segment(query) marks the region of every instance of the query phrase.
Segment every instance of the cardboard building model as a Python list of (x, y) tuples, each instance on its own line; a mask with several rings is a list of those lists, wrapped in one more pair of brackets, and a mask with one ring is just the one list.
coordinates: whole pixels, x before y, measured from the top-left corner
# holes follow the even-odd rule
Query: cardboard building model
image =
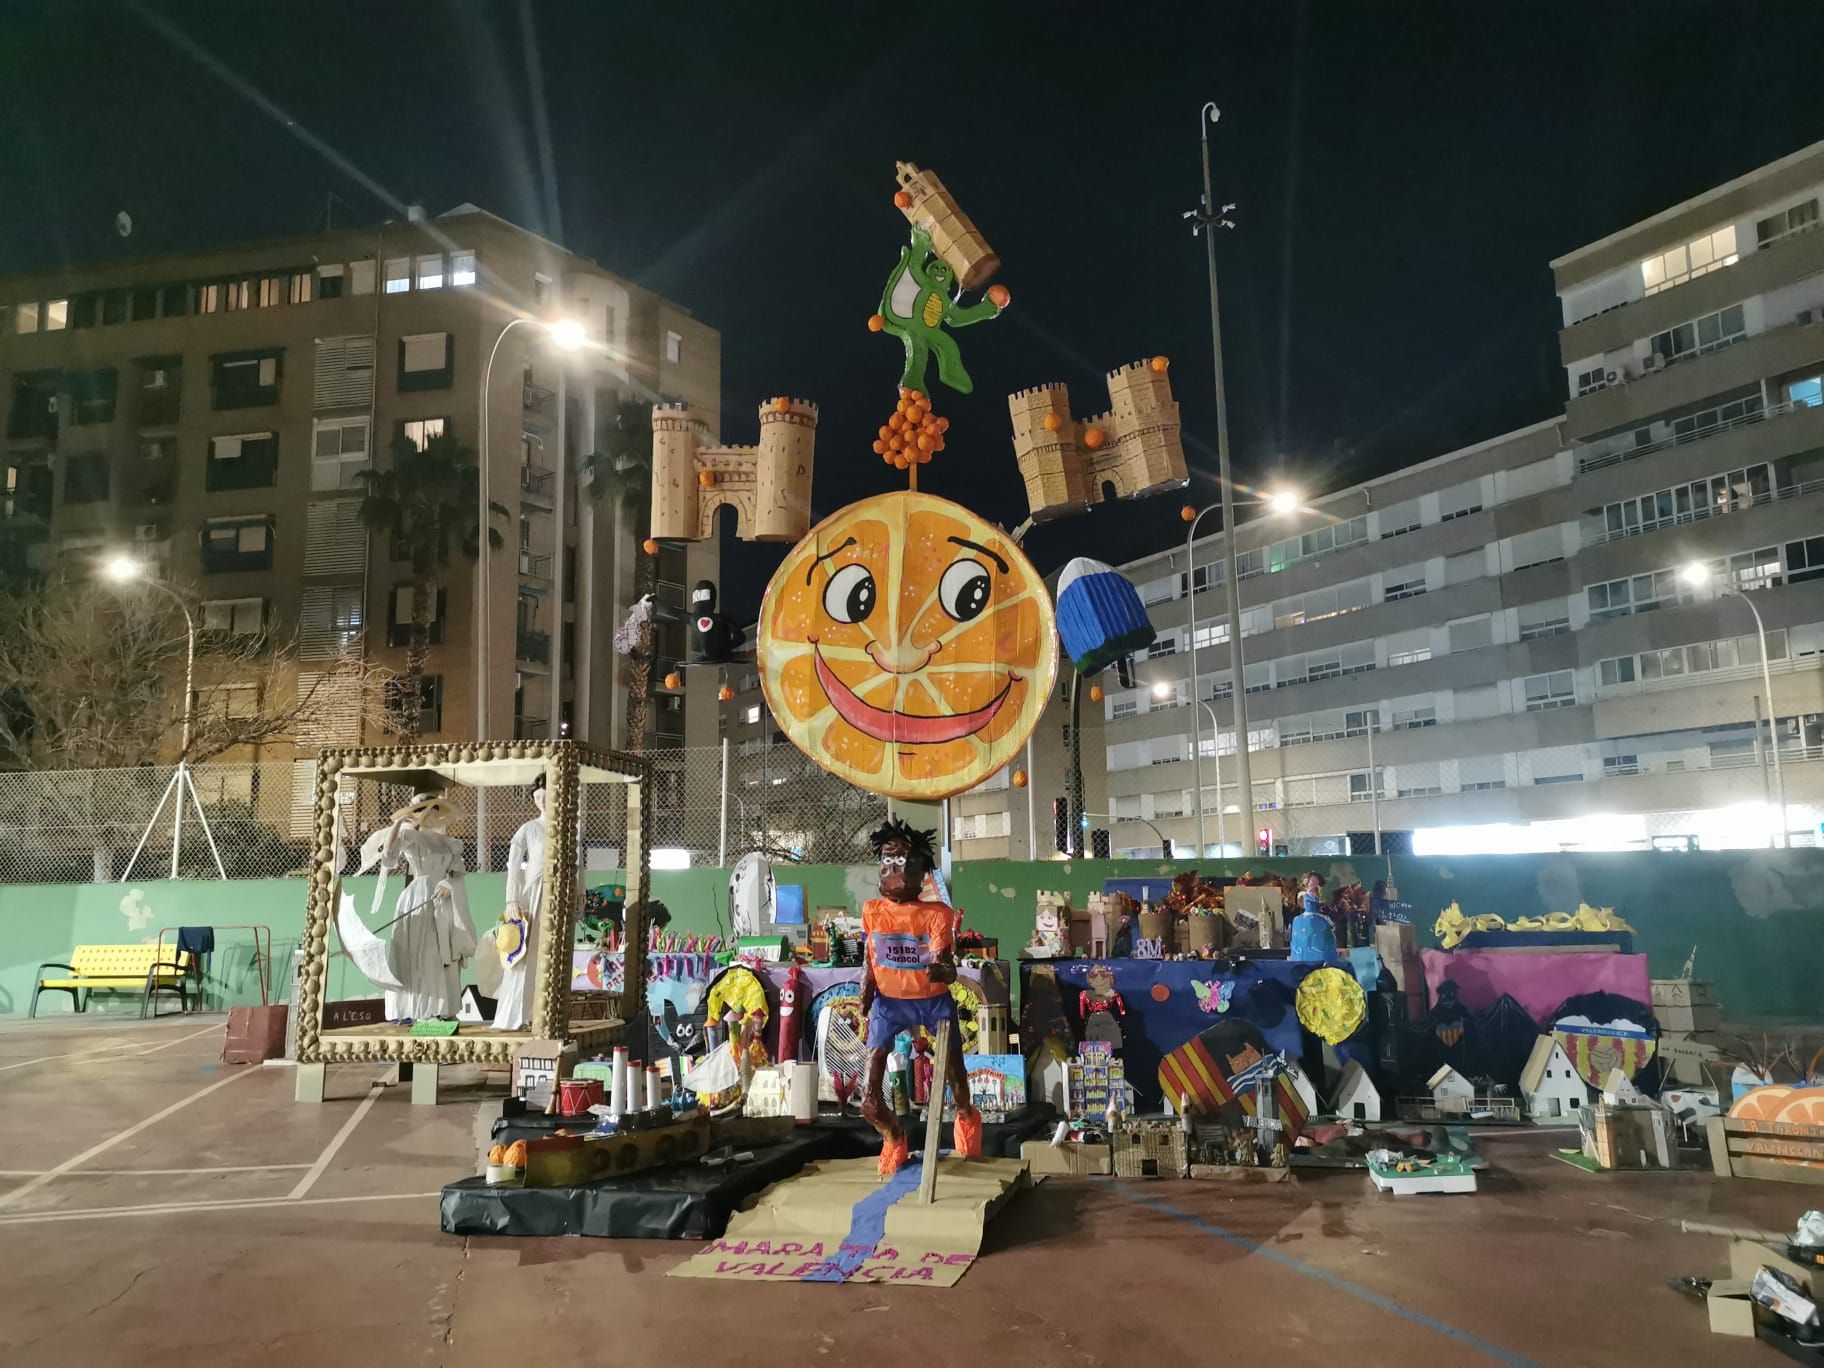
[(1335, 1088), (1332, 1101), (1332, 1111), (1338, 1118), (1366, 1122), (1378, 1122), (1383, 1118), (1380, 1094), (1359, 1061), (1350, 1061), (1344, 1066)]
[(1080, 421), (1070, 416), (1068, 387), (1059, 382), (1019, 391), (1008, 397), (1016, 461), (1025, 484), (1032, 518), (1041, 521), (1080, 512), (1103, 500), (1106, 486), (1119, 498), (1129, 499), (1184, 486), (1187, 482), (1178, 405), (1173, 397), (1164, 357), (1133, 362), (1108, 374), (1109, 411)]
[(713, 446), (699, 416), (689, 405), (658, 403), (652, 410), (653, 445), (650, 518), (653, 537), (671, 540), (700, 540), (714, 537), (716, 512), (725, 505), (735, 508), (737, 536), (743, 540), (797, 542), (809, 529), (813, 458), (819, 409), (810, 401), (782, 396), (760, 405), (758, 446)]
[(1426, 1082), (1436, 1109), (1443, 1114), (1468, 1112), (1474, 1104), (1476, 1092), (1472, 1083), (1454, 1068), (1447, 1065), (1440, 1067)]
[(576, 1054), (574, 1046), (566, 1050), (565, 1042), (549, 1038), (534, 1038), (518, 1045), (513, 1052), (511, 1092), (532, 1110), (549, 1110), (554, 1100), (559, 1080), (568, 1076)]
[(1520, 1078), (1520, 1088), (1531, 1120), (1540, 1121), (1577, 1115), (1588, 1103), (1588, 1088), (1554, 1035), (1542, 1034), (1537, 1039)]

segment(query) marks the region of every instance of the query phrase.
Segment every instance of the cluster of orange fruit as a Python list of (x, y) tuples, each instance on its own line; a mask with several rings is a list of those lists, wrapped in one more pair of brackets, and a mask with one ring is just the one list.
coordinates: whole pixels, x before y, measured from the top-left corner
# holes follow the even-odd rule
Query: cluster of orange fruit
[(902, 471), (915, 464), (928, 464), (933, 454), (944, 449), (949, 420), (933, 414), (930, 399), (920, 391), (902, 387), (895, 412), (881, 428), (872, 448), (887, 463)]

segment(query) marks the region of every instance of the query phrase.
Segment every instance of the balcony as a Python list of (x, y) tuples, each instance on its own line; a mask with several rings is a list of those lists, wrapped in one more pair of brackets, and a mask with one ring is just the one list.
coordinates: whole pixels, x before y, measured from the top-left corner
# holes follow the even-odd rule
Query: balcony
[(172, 426), (178, 423), (180, 415), (180, 394), (175, 388), (163, 387), (142, 391), (137, 414), (138, 425), (141, 429)]
[(547, 580), (551, 580), (552, 555), (540, 554), (523, 549), (518, 553), (518, 573), (523, 576)]
[(1734, 498), (1726, 505), (1704, 504), (1668, 517), (1645, 520), (1635, 525), (1591, 535), (1584, 545), (1592, 547), (1647, 534), (1667, 527), (1684, 526), (1718, 517), (1735, 515), (1752, 509), (1824, 493), (1824, 480), (1815, 480), (1773, 489), (1755, 498)]
[(549, 666), (551, 641), (549, 632), (532, 629), (521, 629), (516, 636), (516, 661)]
[(555, 472), (535, 465), (525, 464), (520, 467), (520, 490), (522, 495), (534, 501), (549, 505), (552, 500)]
[(549, 431), (554, 428), (556, 416), (556, 397), (554, 391), (527, 382), (523, 387), (522, 397), (523, 423), (528, 430)]

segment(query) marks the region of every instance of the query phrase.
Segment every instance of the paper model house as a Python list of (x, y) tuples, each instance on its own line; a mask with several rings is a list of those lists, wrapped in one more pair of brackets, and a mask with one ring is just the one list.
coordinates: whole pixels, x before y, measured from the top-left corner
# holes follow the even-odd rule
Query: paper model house
[(1589, 1103), (1587, 1087), (1554, 1035), (1542, 1034), (1537, 1039), (1519, 1080), (1529, 1117), (1538, 1121), (1577, 1115)]
[(1610, 1070), (1603, 1087), (1603, 1101), (1611, 1106), (1625, 1106), (1642, 1104), (1648, 1101), (1622, 1069), (1618, 1067)]
[(1359, 1062), (1351, 1061), (1344, 1066), (1334, 1091), (1332, 1111), (1339, 1118), (1367, 1122), (1379, 1122), (1382, 1117), (1381, 1099), (1377, 1089)]
[(1476, 1098), (1476, 1091), (1472, 1083), (1454, 1068), (1445, 1064), (1428, 1079), (1428, 1085), (1435, 1107), (1440, 1114), (1464, 1114), (1471, 1110)]
[(743, 1110), (749, 1117), (775, 1117), (791, 1115), (790, 1083), (783, 1066), (768, 1066), (755, 1069), (746, 1089)]
[(571, 1059), (566, 1058), (564, 1041), (534, 1038), (521, 1044), (514, 1051), (512, 1073), (512, 1093), (533, 1110), (547, 1110), (554, 1100), (558, 1080), (567, 1075)]
[(1307, 1117), (1317, 1114), (1319, 1110), (1316, 1090), (1314, 1085), (1297, 1063), (1289, 1061), (1285, 1067), (1284, 1072), (1303, 1103)]

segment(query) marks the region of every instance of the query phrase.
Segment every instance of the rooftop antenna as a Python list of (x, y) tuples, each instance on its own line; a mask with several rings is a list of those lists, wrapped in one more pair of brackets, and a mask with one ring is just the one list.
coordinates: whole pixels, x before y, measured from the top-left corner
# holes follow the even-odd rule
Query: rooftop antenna
[(321, 216), (312, 222), (312, 231), (317, 231), (330, 232), (334, 230), (333, 219), (333, 207), (339, 203), (351, 215), (355, 214), (353, 206), (333, 191), (327, 191), (325, 197), (325, 203)]

